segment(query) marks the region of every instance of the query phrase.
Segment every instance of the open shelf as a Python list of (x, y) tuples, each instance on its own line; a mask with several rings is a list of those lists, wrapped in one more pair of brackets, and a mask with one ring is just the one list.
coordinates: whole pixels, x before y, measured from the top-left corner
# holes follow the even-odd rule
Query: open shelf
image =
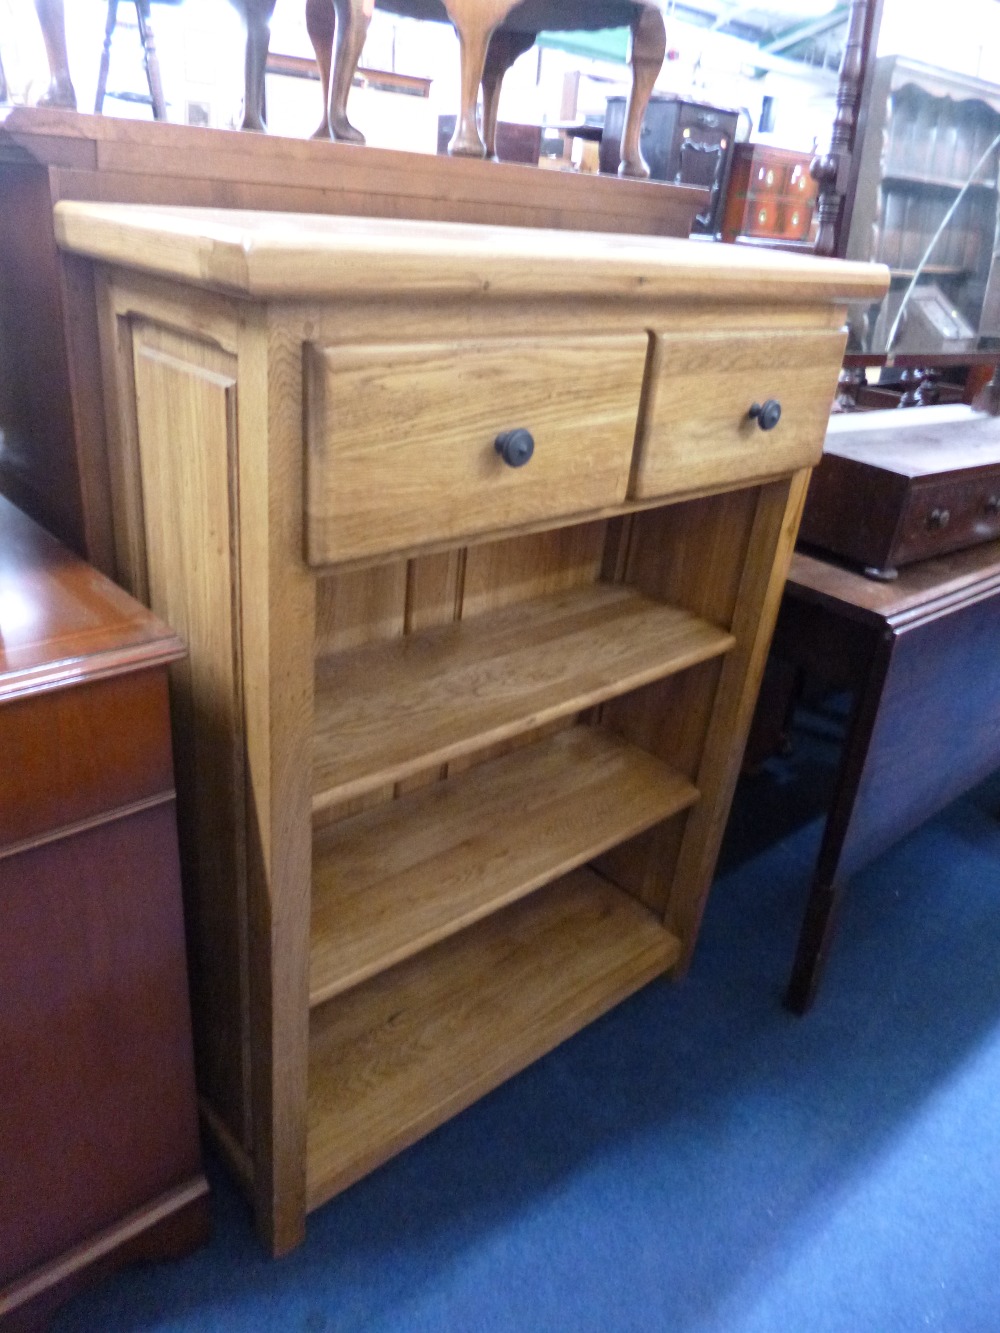
[(680, 609), (652, 601), (623, 586), (599, 583), (504, 609), (498, 613), (448, 625), (319, 660), (316, 681), (313, 804), (316, 811), (578, 711), (728, 651), (735, 642), (729, 633)]
[(963, 188), (992, 191), (996, 190), (997, 182), (991, 179), (979, 178), (970, 181), (941, 177), (928, 176), (917, 173), (910, 173), (888, 169), (882, 178), (883, 186), (889, 185), (907, 187), (911, 187), (917, 191), (929, 188), (944, 191), (956, 192)]
[(314, 841), (310, 1004), (322, 1002), (504, 906), (694, 803), (698, 790), (663, 762), (595, 726), (579, 726), (319, 832)]
[(672, 965), (679, 956), (680, 944), (647, 909), (588, 869), (579, 868), (555, 883), (312, 1012), (310, 1026), (307, 1168), (307, 1206), (313, 1209), (531, 1062)]

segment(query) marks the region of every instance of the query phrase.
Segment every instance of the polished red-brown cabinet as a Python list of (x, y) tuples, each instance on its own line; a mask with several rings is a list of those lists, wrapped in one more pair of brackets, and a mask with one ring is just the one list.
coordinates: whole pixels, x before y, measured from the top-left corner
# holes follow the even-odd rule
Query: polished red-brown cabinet
[(0, 1329), (40, 1327), (52, 1308), (92, 1278), (128, 1260), (174, 1255), (203, 1239), (207, 1229), (207, 1189), (200, 1165), (166, 672), (185, 655), (182, 644), (164, 624), (0, 497)]

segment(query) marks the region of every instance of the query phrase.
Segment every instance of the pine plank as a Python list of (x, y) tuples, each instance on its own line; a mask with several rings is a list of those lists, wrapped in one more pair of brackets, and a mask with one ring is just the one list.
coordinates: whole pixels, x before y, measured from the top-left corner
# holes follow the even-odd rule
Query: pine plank
[(345, 799), (575, 712), (728, 651), (735, 642), (727, 632), (676, 607), (656, 603), (625, 587), (597, 584), (521, 604), (472, 621), (442, 626), (398, 640), (323, 659), (317, 665), (315, 702), (314, 809), (318, 811)]
[(695, 787), (661, 761), (597, 728), (579, 726), (454, 778), (319, 832), (314, 843), (310, 1004), (322, 1002), (491, 913), (694, 803), (698, 794)]
[(549, 1050), (674, 963), (679, 944), (646, 909), (587, 869), (580, 870), (311, 1013), (307, 1191), (309, 1209), (316, 1207)]

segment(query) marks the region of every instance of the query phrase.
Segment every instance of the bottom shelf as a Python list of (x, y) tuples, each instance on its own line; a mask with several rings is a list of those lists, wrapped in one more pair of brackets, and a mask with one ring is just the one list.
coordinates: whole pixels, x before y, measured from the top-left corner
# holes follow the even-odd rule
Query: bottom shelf
[(585, 867), (312, 1012), (310, 1022), (307, 1188), (308, 1208), (316, 1207), (549, 1050), (677, 961), (681, 945), (646, 908)]

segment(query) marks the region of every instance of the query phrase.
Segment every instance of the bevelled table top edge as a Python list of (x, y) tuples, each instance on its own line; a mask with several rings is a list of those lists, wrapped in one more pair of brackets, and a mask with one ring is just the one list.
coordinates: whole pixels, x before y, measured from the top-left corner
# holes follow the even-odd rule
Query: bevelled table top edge
[(138, 670), (166, 666), (184, 657), (187, 650), (178, 636), (155, 615), (68, 549), (4, 497), (0, 495), (0, 703)]
[(627, 297), (642, 299), (750, 299), (771, 304), (824, 300), (834, 303), (881, 297), (889, 285), (886, 266), (768, 251), (749, 254), (737, 247), (641, 235), (299, 213), (63, 201), (55, 205), (55, 234), (61, 248), (102, 261), (202, 286), (260, 298), (433, 292), (453, 295)]
[(785, 590), (796, 598), (832, 607), (851, 618), (894, 628), (926, 613), (935, 614), (970, 596), (974, 599), (1000, 585), (1000, 541), (990, 541), (942, 556), (913, 563), (900, 570), (898, 578), (890, 582), (874, 580), (847, 564), (827, 555), (799, 548), (793, 554)]

